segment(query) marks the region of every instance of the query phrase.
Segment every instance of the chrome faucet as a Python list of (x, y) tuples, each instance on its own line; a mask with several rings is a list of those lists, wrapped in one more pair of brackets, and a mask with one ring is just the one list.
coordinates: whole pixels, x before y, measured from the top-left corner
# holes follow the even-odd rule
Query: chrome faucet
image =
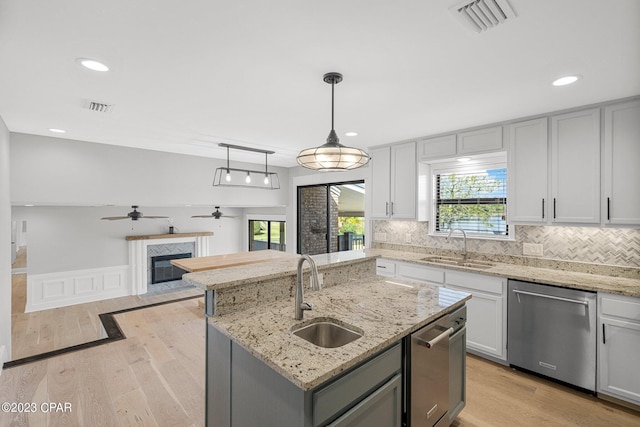
[(463, 255), (463, 259), (466, 260), (467, 256), (467, 236), (465, 231), (459, 228), (453, 228), (455, 229), (450, 229), (450, 230), (446, 239), (447, 242), (449, 242), (451, 236), (454, 231), (459, 231), (463, 234), (464, 244)]
[(313, 305), (309, 303), (304, 302), (304, 293), (302, 269), (305, 259), (310, 264), (311, 274), (311, 282), (312, 290), (320, 290), (321, 286), (318, 277), (316, 262), (308, 255), (304, 254), (299, 259), (297, 265), (297, 275), (295, 299), (295, 320), (302, 320), (304, 310), (313, 310)]

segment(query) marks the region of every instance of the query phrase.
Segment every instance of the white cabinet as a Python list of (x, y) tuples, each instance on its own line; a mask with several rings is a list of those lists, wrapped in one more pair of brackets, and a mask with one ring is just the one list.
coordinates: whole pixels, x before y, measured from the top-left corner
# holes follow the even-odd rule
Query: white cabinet
[(444, 136), (424, 139), (418, 142), (419, 159), (424, 160), (453, 157), (457, 155), (457, 136), (454, 134)]
[(635, 404), (640, 406), (640, 364), (638, 364), (638, 355), (640, 355), (640, 299), (618, 295), (598, 293), (598, 394), (603, 394)]
[(396, 261), (380, 258), (376, 258), (376, 269), (377, 275), (388, 277), (395, 277), (396, 275), (397, 262)]
[(603, 173), (604, 199), (602, 216), (605, 224), (640, 225), (640, 192), (637, 187), (640, 182), (640, 100), (609, 106), (604, 109), (604, 169)]
[(501, 125), (493, 127), (458, 133), (449, 135), (423, 139), (418, 142), (418, 156), (421, 161), (427, 161), (436, 159), (449, 158), (457, 156), (484, 153), (488, 153), (503, 150), (503, 138)]
[[(472, 294), (472, 298), (466, 302), (467, 306), (467, 321), (466, 344), (467, 348), (476, 354), (500, 361), (506, 361), (507, 357), (506, 341), (507, 331), (507, 279), (500, 277), (476, 273), (465, 272), (407, 262), (379, 258), (377, 262), (379, 275), (401, 278), (418, 282), (442, 284), (446, 287)], [(389, 273), (395, 271), (395, 275)]]
[(452, 289), (464, 291), (472, 294), (472, 298), (467, 301), (467, 348), (475, 353), (479, 353), (503, 361), (507, 360), (506, 340), (507, 326), (506, 322), (507, 308), (507, 280), (500, 277), (456, 271), (447, 271), (445, 275), (445, 286)]
[(592, 109), (559, 115), (551, 117), (551, 155), (552, 223), (595, 224), (600, 223), (600, 109)]
[(416, 170), (417, 163), (416, 158), (416, 142), (408, 142), (387, 147), (383, 147), (370, 150), (372, 159), (371, 173), (372, 219), (416, 219), (416, 183), (417, 179)]
[(501, 126), (500, 126), (472, 131), (464, 132), (458, 134), (458, 154), (464, 155), (490, 152), (502, 150), (503, 146), (502, 130)]
[(546, 222), (548, 218), (548, 134), (547, 117), (516, 123), (509, 126), (508, 205), (509, 221), (515, 223), (526, 223), (533, 224)]

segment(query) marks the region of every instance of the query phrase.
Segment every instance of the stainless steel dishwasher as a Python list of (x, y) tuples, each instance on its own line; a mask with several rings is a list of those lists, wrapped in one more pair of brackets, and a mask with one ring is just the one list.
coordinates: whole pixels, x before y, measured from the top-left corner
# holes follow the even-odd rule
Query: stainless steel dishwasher
[(444, 426), (449, 425), (448, 409), (449, 405), (449, 337), (454, 329), (450, 324), (450, 316), (446, 315), (412, 334), (408, 343), (409, 369), (406, 386), (410, 389), (410, 401), (405, 402), (408, 406), (408, 425), (412, 427), (421, 427)]
[(518, 281), (508, 280), (508, 340), (507, 345), (508, 361), (511, 366), (531, 371), (578, 387), (593, 393), (596, 388), (596, 293)]

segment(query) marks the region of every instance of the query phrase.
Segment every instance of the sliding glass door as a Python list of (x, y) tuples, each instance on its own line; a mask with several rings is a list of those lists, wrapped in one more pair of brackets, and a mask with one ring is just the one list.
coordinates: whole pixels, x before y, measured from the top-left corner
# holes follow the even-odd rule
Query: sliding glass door
[(269, 249), (281, 251), (285, 251), (286, 249), (285, 229), (286, 229), (284, 221), (273, 221), (249, 220), (249, 251), (265, 250)]
[(337, 183), (298, 187), (298, 253), (305, 254), (317, 254), (364, 248), (364, 198), (365, 190), (364, 181)]

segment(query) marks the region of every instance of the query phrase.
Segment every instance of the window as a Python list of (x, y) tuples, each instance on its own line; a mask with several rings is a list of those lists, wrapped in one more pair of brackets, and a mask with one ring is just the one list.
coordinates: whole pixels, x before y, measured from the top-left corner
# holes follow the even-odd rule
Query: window
[(507, 192), (507, 168), (504, 162), (494, 163), (479, 163), (467, 166), (459, 166), (450, 164), (433, 166), (434, 199), (433, 232), (438, 233), (447, 233), (452, 229), (459, 228), (477, 236), (492, 237), (508, 237), (508, 230), (506, 214)]
[(249, 220), (249, 251), (265, 250), (269, 249), (281, 251), (286, 251), (285, 241), (285, 221), (271, 221)]

